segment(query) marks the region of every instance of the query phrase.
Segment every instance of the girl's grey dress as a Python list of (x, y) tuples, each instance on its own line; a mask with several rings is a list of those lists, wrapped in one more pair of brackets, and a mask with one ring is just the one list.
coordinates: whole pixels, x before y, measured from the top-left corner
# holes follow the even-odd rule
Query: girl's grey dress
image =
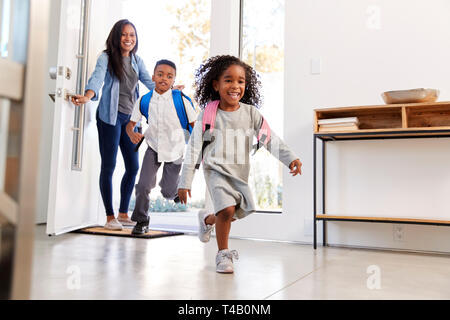
[[(240, 107), (237, 111), (227, 112), (218, 108), (215, 123), (215, 127), (212, 133), (212, 141), (205, 149), (203, 155), (203, 167), (206, 183), (216, 214), (227, 207), (236, 206), (235, 218), (241, 219), (256, 210), (251, 191), (248, 185), (250, 166), (250, 155), (263, 119), (257, 108), (240, 102)], [(190, 190), (195, 171), (195, 166), (201, 159), (203, 141), (202, 136), (202, 122), (204, 111), (202, 111), (197, 120), (188, 145), (178, 188)], [(278, 136), (272, 130), (270, 143), (266, 146), (270, 153), (287, 166), (293, 161), (298, 158)], [(209, 140), (208, 134), (205, 132), (205, 140)]]

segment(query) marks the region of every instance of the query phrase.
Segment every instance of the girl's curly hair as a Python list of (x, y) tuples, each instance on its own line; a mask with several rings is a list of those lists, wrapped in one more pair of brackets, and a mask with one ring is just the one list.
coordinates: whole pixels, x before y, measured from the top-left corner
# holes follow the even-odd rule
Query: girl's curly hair
[(240, 101), (247, 104), (252, 105), (258, 108), (261, 106), (262, 100), (259, 92), (261, 85), (259, 78), (255, 70), (238, 58), (230, 55), (220, 55), (212, 57), (207, 60), (196, 70), (194, 88), (195, 86), (195, 94), (194, 98), (202, 109), (206, 108), (207, 103), (214, 100), (220, 100), (219, 93), (213, 89), (213, 80), (219, 80), (220, 76), (224, 73), (226, 69), (232, 65), (238, 65), (244, 68), (245, 72), (245, 92), (243, 97)]

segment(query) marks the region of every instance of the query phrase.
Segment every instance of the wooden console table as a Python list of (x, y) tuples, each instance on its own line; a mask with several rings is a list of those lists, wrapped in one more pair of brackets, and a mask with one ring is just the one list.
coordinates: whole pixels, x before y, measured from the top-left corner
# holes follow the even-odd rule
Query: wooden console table
[[(314, 240), (313, 247), (317, 249), (317, 221), (323, 221), (323, 245), (327, 246), (326, 231), (326, 221), (350, 221), (365, 222), (433, 225), (450, 226), (450, 221), (421, 219), (413, 219), (386, 217), (374, 217), (330, 215), (326, 214), (325, 192), (326, 142), (331, 141), (377, 139), (429, 138), (434, 137), (450, 137), (450, 102), (437, 102), (431, 103), (397, 104), (373, 106), (350, 107), (315, 109), (313, 148), (313, 217), (314, 221), (313, 232)], [(359, 130), (346, 131), (320, 132), (318, 121), (324, 119), (357, 117), (359, 121)], [(322, 179), (321, 183), (322, 201), (322, 213), (317, 212), (317, 142), (318, 138), (322, 141), (321, 164)]]

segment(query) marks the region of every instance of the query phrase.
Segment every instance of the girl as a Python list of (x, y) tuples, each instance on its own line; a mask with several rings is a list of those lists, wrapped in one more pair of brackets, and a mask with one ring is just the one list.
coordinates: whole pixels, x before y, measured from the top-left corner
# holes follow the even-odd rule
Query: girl
[[(216, 260), (216, 271), (220, 273), (233, 273), (233, 257), (238, 258), (237, 251), (228, 249), (228, 240), (232, 221), (243, 218), (256, 210), (252, 195), (248, 185), (249, 169), (249, 154), (254, 135), (259, 137), (258, 145), (263, 144), (276, 157), (289, 168), (294, 176), (300, 173), (302, 164), (296, 155), (292, 153), (286, 144), (272, 132), (257, 109), (261, 101), (259, 91), (260, 83), (254, 70), (236, 57), (224, 55), (211, 58), (197, 70), (195, 81), (196, 89), (195, 98), (203, 110), (200, 114), (189, 143), (179, 185), (178, 193), (181, 202), (186, 203), (191, 191), (191, 186), (197, 163), (202, 159), (205, 179), (214, 208), (214, 213), (199, 211), (199, 237), (202, 242), (209, 241), (212, 229), (215, 224), (218, 249)], [(240, 142), (235, 146), (235, 141)]]

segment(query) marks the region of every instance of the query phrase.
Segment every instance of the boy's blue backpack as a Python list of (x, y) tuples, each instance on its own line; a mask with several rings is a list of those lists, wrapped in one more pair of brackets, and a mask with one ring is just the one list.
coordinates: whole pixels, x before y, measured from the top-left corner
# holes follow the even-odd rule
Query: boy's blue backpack
[[(192, 108), (195, 110), (194, 106), (191, 99), (179, 90), (172, 90), (172, 96), (176, 111), (182, 128), (189, 131), (189, 134), (191, 134), (193, 129), (188, 120), (184, 102), (182, 97), (185, 97), (190, 103)], [(149, 106), (151, 98), (153, 94), (153, 90), (151, 90), (141, 98), (140, 103), (140, 111), (143, 116), (147, 119), (147, 123), (148, 125), (149, 110)]]

